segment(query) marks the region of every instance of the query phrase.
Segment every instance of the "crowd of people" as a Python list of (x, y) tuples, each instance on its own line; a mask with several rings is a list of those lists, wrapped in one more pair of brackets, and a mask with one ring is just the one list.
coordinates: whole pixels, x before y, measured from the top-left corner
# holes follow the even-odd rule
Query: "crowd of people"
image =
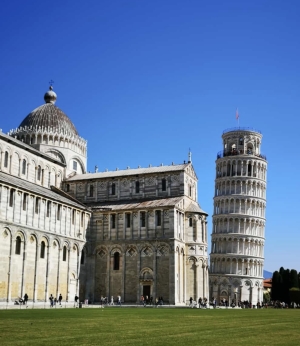
[[(222, 307), (229, 307), (233, 308), (237, 307), (242, 308), (258, 308), (256, 309), (272, 307), (273, 308), (300, 308), (300, 305), (295, 302), (287, 303), (278, 301), (271, 301), (267, 303), (262, 302), (258, 302), (254, 304), (246, 300), (244, 301), (238, 301), (232, 300), (230, 304), (227, 299), (221, 299), (218, 304), (217, 300), (213, 296), (212, 301), (208, 302), (207, 298), (199, 298), (198, 300), (194, 300), (193, 297), (190, 297), (189, 302), (189, 308), (202, 308), (204, 309), (208, 307), (208, 305), (213, 306), (213, 308)], [(155, 305), (158, 306), (164, 305), (164, 300), (162, 296), (156, 298), (154, 303), (152, 295), (149, 297), (148, 295), (144, 296), (142, 295), (140, 298), (140, 304), (146, 307), (147, 305), (151, 306)], [(60, 293), (58, 299), (51, 294), (49, 298), (50, 306), (52, 309), (57, 304), (61, 306), (63, 298)], [(109, 298), (101, 296), (100, 302), (101, 306), (108, 305), (114, 305), (114, 297)], [(27, 305), (27, 304), (29, 298), (26, 292), (23, 298), (19, 297), (14, 304), (17, 305)], [(117, 306), (122, 306), (122, 302), (120, 294), (118, 295), (116, 300)], [(76, 304), (79, 302), (79, 298), (76, 294), (74, 299)]]
[(58, 298), (54, 297), (53, 297), (52, 293), (49, 298), (50, 306), (50, 307), (54, 308), (53, 307), (57, 305), (55, 304), (59, 304), (61, 307), (62, 300), (63, 298), (61, 294), (60, 294)]

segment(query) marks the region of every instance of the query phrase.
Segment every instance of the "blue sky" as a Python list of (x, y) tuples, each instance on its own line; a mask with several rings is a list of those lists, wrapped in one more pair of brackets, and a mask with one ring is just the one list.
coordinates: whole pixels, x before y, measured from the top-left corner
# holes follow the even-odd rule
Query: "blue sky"
[(235, 111), (238, 106), (241, 125), (259, 129), (263, 134), (262, 151), (268, 159), (267, 214), (265, 253), (265, 270), (275, 271), (281, 266), (300, 271), (299, 247), (300, 243), (299, 214), (299, 150), (296, 143), (299, 135), (300, 87), (299, 43), (300, 31), (300, 1), (266, 1), (262, 0), (242, 1), (161, 0), (59, 1), (9, 1), (2, 4), (0, 18), (0, 62), (1, 128), (5, 132), (17, 127), (29, 112), (43, 103), (43, 96), (49, 85), (49, 80), (54, 80), (54, 89), (58, 96), (57, 104), (72, 120), (81, 136), (88, 140), (88, 170), (93, 171), (96, 163), (100, 170), (164, 164), (181, 163), (188, 158), (188, 148), (192, 150), (194, 167), (199, 178), (198, 195), (201, 206), (209, 215), (209, 228), (211, 232), (216, 154), (222, 147), (222, 130), (236, 126)]

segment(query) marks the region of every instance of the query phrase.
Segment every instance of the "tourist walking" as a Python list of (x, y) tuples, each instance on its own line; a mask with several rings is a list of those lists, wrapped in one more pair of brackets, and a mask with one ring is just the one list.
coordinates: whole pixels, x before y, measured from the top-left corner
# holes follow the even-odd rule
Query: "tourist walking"
[(27, 293), (25, 293), (23, 303), (25, 305), (27, 305), (28, 297)]
[(49, 298), (50, 303), (50, 307), (53, 307), (54, 302), (54, 298), (52, 294), (51, 294)]
[(60, 306), (63, 298), (61, 294), (60, 294), (58, 299)]
[(121, 297), (120, 294), (117, 298), (117, 305), (121, 306), (122, 305), (121, 302)]

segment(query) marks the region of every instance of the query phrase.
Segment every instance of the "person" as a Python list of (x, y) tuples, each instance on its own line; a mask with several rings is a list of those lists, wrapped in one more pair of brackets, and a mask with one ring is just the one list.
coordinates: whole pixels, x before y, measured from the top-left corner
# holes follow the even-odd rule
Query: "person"
[(56, 306), (57, 301), (58, 301), (56, 297), (54, 299), (54, 306)]
[(200, 310), (202, 303), (202, 299), (201, 296), (198, 300), (198, 305)]
[(22, 304), (27, 305), (28, 297), (27, 293), (25, 293), (24, 298), (24, 303)]
[(111, 304), (109, 305), (114, 305), (114, 300), (112, 295), (111, 297)]
[(58, 299), (60, 306), (63, 298), (61, 294), (60, 294)]
[(117, 298), (117, 303), (120, 307), (122, 305), (121, 302), (121, 297), (120, 294)]
[(53, 307), (54, 302), (54, 298), (52, 294), (51, 294), (49, 298), (50, 303), (50, 307)]
[(78, 301), (78, 296), (76, 294), (75, 296), (75, 301), (76, 305)]
[(189, 300), (190, 304), (189, 306), (192, 307), (193, 299), (191, 296)]

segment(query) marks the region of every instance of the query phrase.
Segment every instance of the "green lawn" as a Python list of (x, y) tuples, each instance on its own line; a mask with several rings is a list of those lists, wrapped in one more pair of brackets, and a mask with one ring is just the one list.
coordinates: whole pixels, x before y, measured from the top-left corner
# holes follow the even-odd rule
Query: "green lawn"
[(211, 310), (164, 308), (123, 308), (64, 309), (28, 310), (0, 310), (0, 345), (56, 345), (165, 345), (195, 346), (200, 345), (249, 345), (253, 346), (274, 345), (300, 345), (300, 310), (287, 309), (237, 310)]

